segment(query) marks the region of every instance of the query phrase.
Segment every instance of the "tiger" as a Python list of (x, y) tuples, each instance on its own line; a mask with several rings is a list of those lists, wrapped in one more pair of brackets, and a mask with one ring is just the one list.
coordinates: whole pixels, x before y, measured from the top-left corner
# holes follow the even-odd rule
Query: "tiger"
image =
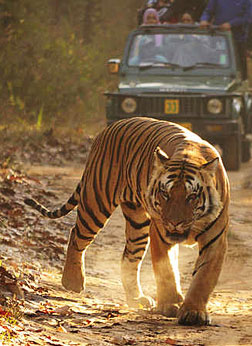
[[(62, 278), (64, 288), (78, 293), (85, 289), (85, 258), (86, 250), (106, 223), (115, 209), (120, 205), (126, 224), (126, 240), (121, 262), (121, 279), (128, 306), (135, 308), (143, 306), (166, 316), (177, 318), (178, 325), (207, 325), (211, 323), (207, 307), (208, 300), (215, 287), (221, 271), (227, 248), (227, 236), (229, 221), (229, 212), (230, 190), (228, 177), (218, 151), (210, 144), (194, 133), (175, 123), (144, 117), (134, 117), (129, 119), (122, 119), (106, 127), (93, 141), (82, 177), (75, 190), (66, 203), (54, 211), (50, 211), (31, 198), (25, 199), (25, 203), (38, 211), (46, 217), (54, 219), (62, 217), (77, 207), (76, 222), (70, 233)], [(198, 256), (193, 270), (191, 283), (185, 297), (182, 293), (178, 265), (178, 244), (198, 245)], [(156, 301), (150, 296), (143, 294), (140, 282), (140, 268), (150, 243), (152, 265), (156, 283)]]

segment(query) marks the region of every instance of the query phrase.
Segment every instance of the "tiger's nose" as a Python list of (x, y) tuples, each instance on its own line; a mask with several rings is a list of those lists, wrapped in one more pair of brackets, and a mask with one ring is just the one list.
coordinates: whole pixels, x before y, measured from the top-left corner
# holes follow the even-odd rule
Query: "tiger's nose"
[(183, 228), (183, 221), (175, 222), (177, 221), (170, 221), (169, 223), (170, 227), (169, 227), (173, 233), (175, 231), (179, 233), (183, 233), (184, 229)]
[(182, 226), (183, 225), (183, 221), (179, 221), (174, 220), (170, 221), (170, 225), (171, 223), (174, 228), (178, 228)]

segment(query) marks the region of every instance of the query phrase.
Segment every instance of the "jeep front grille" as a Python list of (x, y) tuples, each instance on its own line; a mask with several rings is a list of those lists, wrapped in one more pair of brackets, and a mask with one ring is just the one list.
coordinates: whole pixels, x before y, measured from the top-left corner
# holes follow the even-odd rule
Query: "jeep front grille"
[[(204, 98), (198, 97), (175, 97), (177, 96), (166, 98), (168, 97), (154, 97), (142, 96), (136, 98), (137, 102), (137, 115), (145, 115), (149, 114), (150, 115), (161, 116), (165, 115), (164, 106), (166, 100), (175, 99), (179, 101), (179, 110), (178, 114), (174, 114), (170, 113), (170, 115), (175, 115), (179, 117), (189, 116), (192, 117), (198, 117), (199, 115), (204, 113), (205, 106), (204, 105)], [(122, 111), (120, 108), (120, 114)]]

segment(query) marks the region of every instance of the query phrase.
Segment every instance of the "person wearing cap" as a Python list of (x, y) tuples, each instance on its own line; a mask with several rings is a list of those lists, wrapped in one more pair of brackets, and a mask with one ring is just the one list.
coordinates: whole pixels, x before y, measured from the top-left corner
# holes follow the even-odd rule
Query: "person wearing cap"
[(138, 25), (144, 24), (143, 23), (143, 19), (144, 13), (147, 9), (152, 8), (156, 9), (158, 1), (159, 0), (148, 0), (142, 8), (138, 10), (137, 15), (137, 19)]
[(149, 8), (145, 10), (143, 17), (143, 25), (151, 25), (160, 24), (158, 13), (154, 8)]

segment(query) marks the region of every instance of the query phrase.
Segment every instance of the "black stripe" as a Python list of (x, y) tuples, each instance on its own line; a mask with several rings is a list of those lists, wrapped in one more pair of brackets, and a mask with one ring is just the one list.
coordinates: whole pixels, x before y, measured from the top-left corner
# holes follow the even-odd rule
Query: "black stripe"
[(85, 209), (85, 210), (90, 217), (98, 228), (100, 229), (103, 228), (104, 224), (99, 220), (98, 219), (94, 214), (92, 209), (87, 205), (85, 201), (87, 200), (86, 187), (86, 185), (83, 190), (83, 209)]
[(111, 191), (112, 193), (110, 186), (111, 175), (111, 171), (113, 166), (113, 157), (111, 157), (110, 163), (109, 167), (107, 171), (107, 178), (105, 184), (105, 193), (109, 206), (111, 205)]
[(172, 244), (165, 241), (165, 240), (162, 236), (157, 227), (156, 226), (156, 230), (162, 242), (166, 244), (167, 245), (171, 246)]
[[(168, 170), (177, 169), (181, 169), (182, 166), (184, 170), (190, 172), (188, 173), (192, 173), (194, 176), (196, 173), (199, 169), (198, 167), (191, 163), (187, 161), (183, 161), (173, 160), (170, 165)], [(181, 148), (181, 149), (183, 152), (185, 148)], [(183, 162), (183, 167), (182, 165)], [(172, 166), (172, 169), (170, 169), (171, 168)]]
[(104, 183), (102, 175), (103, 171), (103, 163), (104, 165), (106, 155), (110, 157), (110, 155), (106, 153), (110, 144), (110, 147), (114, 148), (114, 143), (111, 144), (111, 141), (114, 142), (118, 132), (119, 132), (121, 128), (118, 124), (118, 126), (111, 127), (108, 131), (107, 130), (104, 137), (103, 137), (99, 147), (96, 151), (96, 155), (95, 160), (96, 164), (94, 171), (96, 175), (97, 170), (98, 158), (100, 159), (99, 176), (99, 181), (101, 190)]
[[(199, 207), (198, 206), (196, 210), (201, 210), (203, 212), (205, 209), (204, 203), (203, 205)], [(195, 237), (195, 239), (196, 239), (196, 238)]]
[[(118, 164), (121, 145), (120, 141), (122, 141), (127, 130), (131, 125), (132, 124), (117, 123), (117, 125), (110, 134), (109, 138), (110, 142), (110, 148), (112, 148), (112, 152), (110, 152), (109, 157), (111, 157), (111, 161), (116, 155), (116, 161)], [(103, 143), (103, 146), (104, 144), (106, 148), (108, 147), (108, 143)], [(122, 135), (121, 133), (122, 129), (124, 131)], [(117, 149), (117, 155), (115, 152)], [(118, 140), (118, 136), (119, 138), (119, 143)], [(107, 176), (110, 177), (110, 176), (111, 175)]]
[(176, 178), (177, 178), (177, 174), (173, 174), (171, 175), (170, 175), (166, 178), (171, 179), (172, 179), (172, 180)]
[(60, 210), (56, 209), (58, 210), (52, 211), (54, 212), (49, 212), (50, 218), (58, 218), (62, 216), (64, 216), (60, 214), (59, 216)]
[(66, 205), (63, 205), (60, 210), (60, 214), (63, 216), (65, 215), (70, 211), (66, 209)]
[(172, 182), (174, 182), (174, 179), (170, 179), (166, 181), (166, 183), (167, 185), (171, 183)]
[(113, 197), (113, 201), (112, 203), (114, 207), (117, 207), (118, 205), (117, 200), (116, 202), (117, 194), (118, 190), (121, 179), (122, 173), (122, 165), (121, 163), (120, 167), (117, 177), (117, 179), (114, 190)]
[(226, 224), (225, 226), (220, 233), (211, 240), (199, 251), (199, 255), (201, 255), (203, 252), (204, 251), (211, 245), (222, 235), (226, 228)]
[(90, 233), (94, 235), (98, 234), (94, 231), (92, 229), (88, 224), (83, 218), (79, 210), (77, 210), (77, 213), (81, 223), (89, 232)]
[(204, 176), (201, 171), (199, 172), (202, 182), (204, 182), (205, 181)]
[[(186, 165), (185, 169), (186, 171), (194, 175), (196, 175), (196, 171), (195, 171), (191, 169), (189, 169)], [(187, 166), (187, 163), (186, 164)]]
[[(152, 130), (149, 134), (148, 140), (143, 141), (141, 144), (136, 151), (135, 151), (130, 164), (128, 171), (131, 172), (132, 170), (132, 166), (134, 165), (134, 161), (137, 156), (140, 152), (144, 153), (148, 153), (145, 155), (141, 155), (141, 156), (138, 161), (138, 167), (142, 166), (142, 165), (146, 159), (146, 157), (150, 157), (154, 152), (154, 148), (153, 150), (152, 147), (156, 148), (157, 146), (156, 141), (160, 136), (162, 139), (162, 134), (168, 131), (166, 127), (162, 132), (163, 126), (159, 124), (161, 123), (152, 123), (151, 125), (146, 128), (145, 127), (139, 136), (141, 140), (142, 134), (142, 133), (146, 133), (146, 131)], [(149, 178), (149, 171), (148, 173), (148, 180)], [(153, 130), (152, 127), (156, 127)]]
[(137, 223), (134, 221), (129, 217), (125, 214), (124, 215), (125, 219), (130, 223), (131, 227), (135, 228), (133, 229), (138, 229), (138, 230), (148, 226), (150, 225), (150, 221), (148, 218), (145, 222), (141, 223)]
[(73, 194), (68, 200), (68, 203), (74, 206), (75, 206), (79, 203), (78, 202), (75, 198)]
[(128, 258), (129, 262), (132, 263), (138, 262), (142, 260), (142, 257), (136, 257), (132, 259)]
[(139, 246), (142, 245), (147, 246), (148, 242), (149, 241), (142, 241), (144, 242), (140, 242), (135, 245)]
[[(93, 173), (93, 189), (95, 194), (95, 198), (99, 208), (100, 212), (107, 218), (109, 218), (111, 214), (107, 209), (104, 204), (103, 201), (98, 192), (97, 180), (98, 174), (98, 158), (96, 158), (95, 163), (95, 165), (92, 171)], [(103, 170), (104, 156), (106, 155), (107, 145), (105, 145), (105, 154), (103, 151), (103, 155), (100, 159), (99, 176), (99, 180), (100, 190), (102, 190), (102, 181), (103, 183), (102, 174)]]
[[(104, 188), (103, 187), (103, 175), (102, 177), (103, 171), (103, 165), (105, 160), (104, 159), (104, 154), (103, 152), (103, 156), (99, 158), (100, 160), (99, 175), (99, 181), (100, 189)], [(98, 174), (97, 172), (98, 158), (96, 158), (96, 164), (95, 162), (96, 168), (92, 171), (94, 171), (94, 175)]]
[(141, 153), (141, 149), (143, 153), (143, 150), (142, 149), (144, 145), (144, 143), (141, 143), (141, 145), (139, 145), (138, 149), (134, 151), (133, 156), (131, 158), (130, 163), (128, 167), (127, 171), (131, 185), (132, 185), (131, 176), (133, 174), (130, 174), (136, 170), (135, 168), (133, 171), (132, 167), (135, 166), (135, 162), (134, 162), (136, 159), (139, 153)]
[(134, 203), (128, 202), (124, 202), (124, 205), (128, 208), (132, 210), (136, 210), (137, 208), (137, 207)]
[(139, 248), (138, 248), (133, 251), (131, 251), (128, 249), (127, 248), (127, 253), (131, 255), (134, 255), (141, 251), (145, 251), (146, 247), (141, 248), (143, 247)]
[(128, 186), (129, 192), (130, 192), (129, 199), (131, 201), (133, 201), (133, 195), (134, 195), (132, 190), (130, 186)]
[[(177, 135), (181, 134), (176, 127), (174, 130), (170, 130), (170, 128), (166, 128), (167, 131), (169, 131), (169, 137), (170, 135), (171, 139), (177, 139), (176, 135)], [(176, 136), (173, 138), (172, 137), (174, 135)], [(183, 139), (185, 137), (183, 134)]]
[(142, 200), (141, 191), (142, 190), (141, 187), (141, 181), (142, 181), (141, 177), (143, 169), (142, 168), (143, 162), (140, 166), (140, 167), (137, 168), (137, 174), (136, 178), (137, 186), (136, 184), (137, 188), (137, 191), (136, 191), (138, 199), (141, 200)]
[[(162, 131), (162, 128), (158, 128), (156, 132), (154, 134), (150, 141), (145, 141), (145, 143), (143, 147), (142, 148), (142, 153), (143, 153), (140, 157), (138, 161), (137, 168), (137, 185), (139, 198), (141, 199), (140, 193), (141, 189), (140, 187), (143, 180), (142, 175), (143, 170), (143, 166), (148, 164), (149, 165), (146, 179), (146, 183), (148, 186), (149, 175), (150, 169), (152, 166), (149, 160), (149, 164), (148, 163), (147, 159), (153, 157), (153, 154), (154, 150), (150, 144), (151, 143), (155, 143), (157, 139), (161, 136), (163, 139), (163, 132), (165, 133), (166, 131)], [(156, 143), (155, 146), (156, 148)]]
[(102, 199), (98, 193), (96, 192), (98, 191), (95, 191), (96, 201), (99, 207), (99, 211), (108, 219), (111, 215), (111, 214), (106, 208), (102, 201)]
[(76, 234), (79, 239), (91, 241), (95, 238), (93, 237), (87, 237), (81, 234), (79, 228), (77, 224), (75, 225), (76, 233)]
[(121, 153), (121, 145), (123, 140), (127, 134), (127, 130), (133, 126), (134, 126), (134, 123), (132, 122), (128, 122), (130, 123), (124, 124), (123, 122), (122, 127), (124, 131), (121, 135), (120, 133), (120, 138), (117, 145), (115, 147), (117, 150), (116, 160), (117, 164), (119, 162), (119, 158)]
[(127, 199), (127, 185), (124, 189), (123, 194), (123, 200), (126, 201)]
[(76, 192), (80, 195), (81, 188), (81, 184), (79, 183), (76, 189)]
[(175, 138), (171, 138), (169, 141), (169, 143), (171, 143), (176, 140), (180, 139), (184, 139), (185, 138), (184, 134), (181, 135), (180, 133), (176, 132), (174, 134), (178, 135), (173, 137)]
[(206, 226), (204, 230), (195, 237), (196, 242), (197, 241), (199, 237), (213, 227), (215, 223), (219, 220), (222, 215), (224, 210), (225, 210), (225, 205), (220, 212), (217, 218), (214, 219), (211, 223)]
[[(164, 143), (168, 137), (169, 140), (169, 132), (168, 134), (164, 134), (167, 132), (167, 128), (166, 127), (164, 132), (160, 131), (158, 132), (158, 136), (155, 136), (152, 141), (153, 142), (151, 146), (148, 148), (149, 154), (150, 152), (148, 159), (148, 163), (147, 167), (148, 169), (146, 177), (146, 184), (148, 187), (151, 178), (153, 165), (153, 155), (156, 149), (157, 145), (159, 145), (161, 139)], [(161, 138), (158, 137), (161, 136)]]
[(194, 180), (194, 177), (187, 174), (185, 174), (185, 178), (188, 180)]
[(178, 170), (179, 168), (179, 166), (175, 166), (177, 167), (169, 167), (169, 172), (174, 172)]
[(202, 193), (203, 199), (203, 205), (205, 205), (206, 201), (206, 196), (205, 192)]
[(209, 199), (209, 206), (207, 212), (207, 214), (210, 214), (212, 212), (213, 208), (213, 202), (212, 197), (210, 193), (210, 188), (211, 187), (207, 186), (208, 195)]
[(140, 241), (149, 237), (149, 234), (145, 234), (137, 238), (133, 239), (129, 239), (130, 242), (134, 243)]
[(135, 146), (141, 138), (143, 134), (142, 131), (137, 137), (135, 134), (139, 129), (140, 127), (140, 130), (143, 126), (142, 122), (141, 121), (133, 130), (130, 134), (131, 136), (131, 140), (127, 142), (127, 151), (125, 153), (125, 157), (128, 157), (132, 149), (132, 147), (134, 148)]
[[(127, 136), (127, 132), (130, 127), (132, 127), (132, 122), (127, 123), (121, 122), (122, 123), (118, 123), (115, 127), (115, 129), (110, 136), (111, 140), (110, 141), (110, 146), (111, 150), (109, 154), (109, 161), (110, 163), (109, 168), (106, 173), (107, 173), (107, 176), (105, 184), (105, 195), (110, 206), (111, 204), (111, 200), (112, 194), (114, 195), (117, 188), (117, 186), (116, 186), (114, 191), (111, 191), (110, 183), (111, 179), (111, 171), (115, 164), (114, 160), (116, 156), (116, 162), (117, 164), (119, 160), (119, 156), (121, 153), (121, 144), (123, 140)], [(104, 146), (105, 144), (108, 148), (108, 143), (103, 143)], [(106, 159), (104, 154), (104, 156), (104, 162)], [(114, 206), (117, 206), (115, 202)], [(118, 138), (119, 136), (119, 140), (118, 142)]]
[(52, 211), (48, 212), (45, 211), (44, 215), (46, 216), (47, 215), (51, 218), (58, 218), (59, 217), (58, 214), (58, 208), (57, 210), (50, 212)]
[(93, 178), (93, 191), (94, 189), (96, 203), (98, 204), (99, 210), (107, 219), (109, 218), (111, 214), (107, 209), (104, 204), (102, 198), (101, 198), (99, 193), (98, 192), (96, 177), (96, 170), (95, 170)]
[(203, 262), (200, 266), (193, 271), (192, 276), (194, 276), (198, 271), (198, 270), (206, 264), (209, 262)]

